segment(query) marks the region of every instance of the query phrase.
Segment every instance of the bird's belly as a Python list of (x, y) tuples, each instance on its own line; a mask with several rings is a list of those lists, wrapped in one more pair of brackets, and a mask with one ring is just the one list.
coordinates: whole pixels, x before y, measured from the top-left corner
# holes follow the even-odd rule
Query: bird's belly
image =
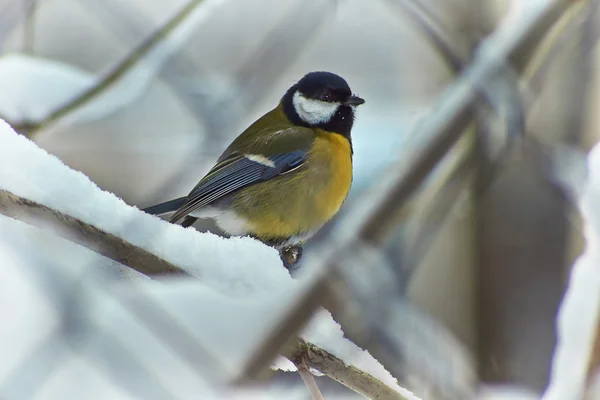
[(351, 152), (347, 140), (340, 136), (338, 141), (335, 137), (314, 145), (314, 153), (308, 162), (291, 175), (286, 175), (246, 188), (237, 196), (233, 203), (235, 211), (246, 220), (249, 233), (265, 240), (288, 240), (288, 242), (301, 242), (309, 238), (338, 212), (348, 193), (352, 182), (352, 169)]
[(229, 234), (237, 236), (250, 233), (247, 220), (242, 216), (238, 214), (233, 210), (230, 209), (212, 206), (206, 206), (193, 211), (188, 215), (202, 219), (208, 218), (213, 219), (220, 229)]

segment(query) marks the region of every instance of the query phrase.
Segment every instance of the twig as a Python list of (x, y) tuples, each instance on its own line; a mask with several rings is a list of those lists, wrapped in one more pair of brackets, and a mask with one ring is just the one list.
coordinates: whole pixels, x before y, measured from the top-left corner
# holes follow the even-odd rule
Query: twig
[(468, 59), (467, 49), (460, 51), (457, 41), (441, 21), (432, 14), (426, 5), (422, 4), (421, 0), (384, 0), (389, 8), (407, 13), (416, 23), (424, 34), (440, 53), (455, 73), (462, 70)]
[(57, 110), (54, 111), (41, 121), (38, 121), (28, 132), (28, 136), (31, 137), (40, 130), (46, 127), (77, 110), (80, 106), (95, 98), (115, 84), (141, 60), (149, 52), (186, 18), (193, 10), (203, 2), (203, 0), (191, 0), (172, 18), (160, 28), (146, 39), (99, 82), (93, 87), (85, 91)]
[(38, 7), (37, 0), (27, 0), (24, 13), (25, 14), (25, 18), (23, 30), (23, 49), (24, 53), (33, 54), (34, 50), (35, 38), (36, 12)]
[[(134, 3), (129, 4), (120, 0), (105, 0), (101, 2), (85, 2), (86, 10), (96, 18), (118, 40), (128, 42), (137, 38), (145, 33), (145, 28), (153, 23), (150, 18), (139, 12), (139, 7)], [(178, 99), (196, 119), (196, 120), (210, 128), (210, 121), (212, 117), (211, 110), (207, 110), (198, 103), (197, 99), (189, 95), (189, 87), (182, 85), (179, 74), (169, 73), (170, 68), (164, 68), (157, 72), (157, 77), (169, 86)], [(170, 64), (176, 65), (178, 70), (185, 71), (193, 71), (195, 77), (204, 78), (208, 73), (207, 68), (195, 62), (188, 51), (181, 51), (172, 57)]]
[(43, 205), (15, 195), (5, 190), (0, 190), (0, 214), (19, 220), (43, 229), (54, 228), (57, 235), (63, 238), (86, 247), (104, 256), (131, 268), (141, 273), (152, 276), (177, 274), (182, 275), (188, 275), (185, 271), (161, 258), (118, 237), (103, 231), (78, 219), (51, 209)]
[(571, 125), (568, 129), (570, 134), (568, 138), (571, 143), (579, 142), (583, 136), (590, 117), (588, 109), (588, 105), (592, 91), (590, 82), (593, 77), (593, 69), (597, 64), (594, 50), (598, 41), (598, 30), (597, 25), (599, 21), (598, 1), (590, 1), (587, 5), (587, 12), (579, 31), (581, 36), (578, 46), (577, 58), (575, 61), (575, 71), (568, 71), (568, 73), (573, 73), (576, 81), (572, 92), (570, 104), (575, 114), (569, 121)]
[(239, 68), (235, 75), (235, 79), (241, 87), (248, 113), (254, 111), (258, 99), (262, 98), (284, 72), (289, 69), (298, 58), (302, 55), (308, 44), (313, 43), (309, 40), (317, 35), (326, 22), (331, 20), (336, 4), (329, 2), (308, 2), (300, 0), (274, 27), (267, 32), (265, 41), (254, 51), (252, 56)]
[(531, 72), (526, 79), (526, 90), (530, 91), (533, 95), (540, 93), (543, 89), (543, 85), (547, 78), (555, 62), (558, 58), (573, 41), (582, 28), (582, 25), (586, 19), (584, 13), (585, 7), (574, 8), (573, 13), (570, 18), (560, 30), (557, 34), (558, 38), (554, 39), (549, 49), (541, 54), (538, 60), (533, 60), (532, 65)]
[(294, 360), (294, 363), (296, 366), (299, 374), (303, 380), (313, 400), (325, 400), (315, 380), (313, 375), (310, 371), (307, 365), (306, 360), (306, 353), (303, 353), (299, 360)]
[(302, 339), (297, 339), (284, 353), (285, 357), (293, 361), (298, 366), (304, 359), (306, 367), (311, 368), (325, 375), (356, 392), (368, 398), (383, 400), (414, 400), (409, 397), (405, 396), (389, 387), (375, 377), (352, 366), (347, 365), (344, 361), (315, 345)]
[(22, 2), (16, 1), (0, 2), (0, 53), (4, 52), (3, 45), (3, 41), (9, 37), (10, 32), (14, 30), (17, 26), (23, 23), (30, 11), (28, 7), (34, 7), (40, 0), (27, 0)]

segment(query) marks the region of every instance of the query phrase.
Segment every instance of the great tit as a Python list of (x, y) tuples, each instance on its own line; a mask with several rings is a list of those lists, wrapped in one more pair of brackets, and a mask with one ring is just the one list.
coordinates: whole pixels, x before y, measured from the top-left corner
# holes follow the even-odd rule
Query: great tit
[[(338, 212), (350, 189), (352, 181), (352, 149), (351, 132), (357, 107), (366, 101), (353, 94), (347, 82), (338, 75), (327, 72), (310, 72), (287, 90), (276, 107), (261, 117), (236, 138), (222, 154), (215, 165), (186, 196), (144, 209), (147, 213), (158, 215), (174, 212), (169, 222), (176, 223), (183, 219), (181, 226), (190, 226), (199, 218), (212, 218), (225, 233), (235, 236), (249, 235), (277, 249), (281, 252), (297, 246), (301, 253), (303, 243), (314, 234)], [(293, 257), (300, 257), (296, 249)]]

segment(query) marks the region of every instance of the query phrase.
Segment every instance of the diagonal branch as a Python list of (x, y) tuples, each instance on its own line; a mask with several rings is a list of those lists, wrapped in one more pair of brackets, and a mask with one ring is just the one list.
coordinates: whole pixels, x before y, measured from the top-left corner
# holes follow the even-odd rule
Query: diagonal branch
[(156, 31), (147, 38), (101, 80), (97, 84), (75, 97), (69, 102), (51, 113), (43, 120), (33, 124), (26, 133), (28, 137), (32, 137), (36, 132), (72, 113), (80, 107), (100, 95), (106, 90), (115, 84), (127, 73), (143, 59), (156, 45), (166, 37), (198, 6), (204, 1), (202, 0), (190, 0), (179, 12)]
[(442, 56), (454, 72), (459, 72), (464, 68), (469, 59), (469, 49), (459, 44), (455, 34), (439, 19), (435, 17), (428, 7), (419, 0), (385, 0), (385, 4), (394, 12), (399, 12), (403, 17), (407, 16), (411, 18), (425, 36)]
[(291, 360), (297, 365), (303, 361), (306, 363), (306, 366), (319, 372), (360, 394), (366, 397), (381, 400), (412, 400), (417, 398), (415, 396), (403, 395), (392, 389), (373, 376), (345, 363), (345, 362), (323, 349), (311, 343), (298, 338), (283, 355)]
[(316, 382), (312, 373), (311, 373), (306, 361), (306, 353), (302, 353), (302, 355), (299, 359), (293, 360), (298, 372), (310, 393), (313, 400), (325, 400)]
[(78, 219), (51, 209), (43, 205), (15, 195), (7, 191), (0, 189), (0, 214), (19, 220), (43, 229), (53, 228), (55, 234), (63, 238), (88, 248), (104, 256), (129, 267), (141, 273), (152, 276), (180, 274), (187, 275), (185, 271), (163, 259), (118, 237), (103, 231)]

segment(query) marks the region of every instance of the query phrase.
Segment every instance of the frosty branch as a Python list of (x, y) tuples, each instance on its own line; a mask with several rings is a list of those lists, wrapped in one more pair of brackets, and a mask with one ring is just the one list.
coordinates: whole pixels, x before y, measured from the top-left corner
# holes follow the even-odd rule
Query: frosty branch
[[(69, 241), (76, 243), (148, 276), (160, 276), (177, 274), (182, 275), (189, 275), (185, 271), (161, 258), (116, 236), (106, 232), (77, 218), (59, 212), (39, 203), (23, 198), (5, 190), (0, 190), (0, 214), (22, 221), (45, 230), (50, 229), (55, 234)], [(406, 400), (403, 396), (390, 388), (373, 376), (345, 363), (340, 359), (317, 346), (298, 338), (284, 356), (291, 360), (305, 360), (307, 366), (337, 381), (358, 393), (370, 398), (393, 400)]]
[(30, 137), (34, 136), (38, 131), (68, 115), (75, 111), (83, 105), (94, 99), (101, 94), (114, 85), (130, 71), (160, 42), (164, 39), (183, 21), (188, 17), (191, 12), (201, 4), (204, 0), (191, 0), (188, 4), (184, 5), (182, 9), (178, 12), (162, 26), (147, 38), (137, 47), (121, 61), (95, 85), (74, 98), (63, 106), (55, 110), (42, 120), (30, 123), (29, 126), (19, 126), (19, 131)]
[(397, 399), (401, 400), (405, 398), (374, 377), (352, 366), (345, 364), (344, 361), (338, 358), (321, 348), (311, 343), (298, 338), (285, 355), (289, 359), (294, 360), (295, 365), (299, 363), (298, 360), (303, 360), (309, 368), (316, 370), (334, 380), (362, 395), (368, 398), (385, 399)]
[(108, 258), (118, 262), (146, 275), (154, 276), (179, 274), (188, 275), (185, 271), (145, 250), (134, 246), (121, 238), (105, 232), (80, 220), (51, 209), (43, 205), (15, 195), (5, 190), (0, 190), (0, 214), (25, 222), (43, 229), (51, 228), (59, 236), (73, 242), (86, 247)]

